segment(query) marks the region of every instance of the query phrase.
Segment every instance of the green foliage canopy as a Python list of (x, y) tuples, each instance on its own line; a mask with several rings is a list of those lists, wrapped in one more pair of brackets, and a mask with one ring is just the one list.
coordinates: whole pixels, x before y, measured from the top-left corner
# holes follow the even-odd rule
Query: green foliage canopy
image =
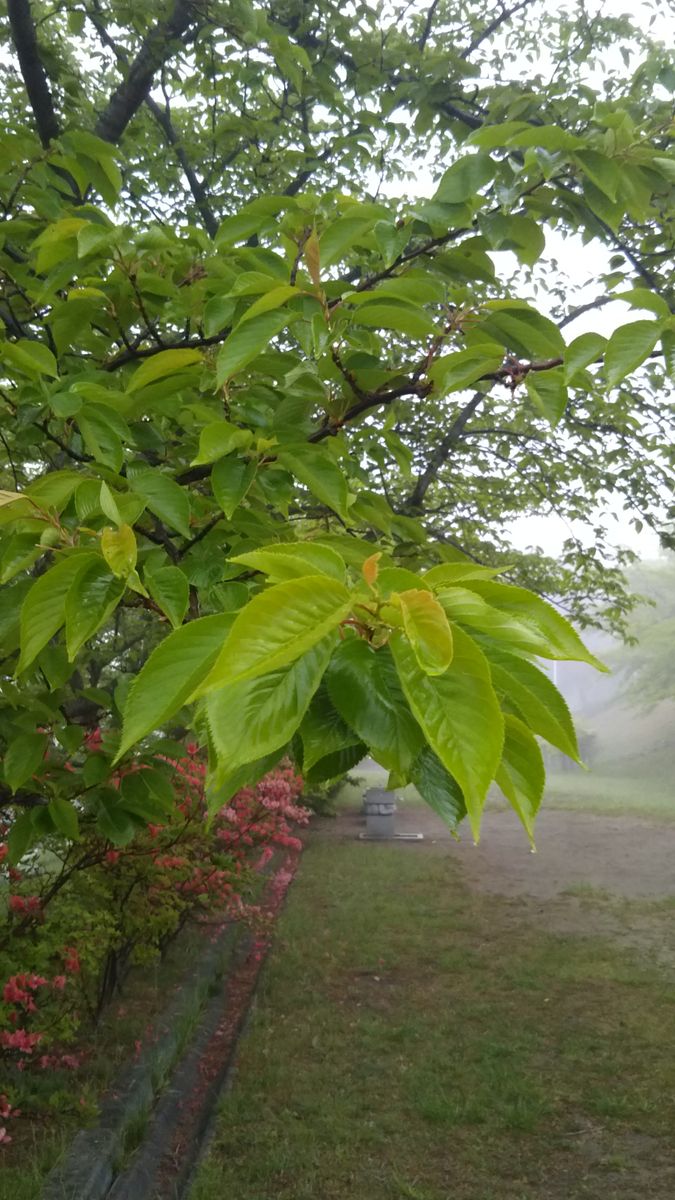
[[(556, 608), (522, 584), (565, 601), (588, 620), (603, 601), (607, 619), (620, 627), (630, 603), (600, 531), (595, 552), (571, 538), (559, 563), (507, 553), (509, 521), (523, 513), (550, 510), (591, 523), (611, 492), (654, 526), (673, 471), (673, 410), (665, 392), (675, 353), (671, 262), (675, 168), (668, 94), (674, 77), (665, 52), (623, 20), (549, 11), (533, 0), (505, 8), (436, 0), (424, 12), (401, 5), (194, 3), (124, 9), (95, 0), (60, 6), (9, 0), (3, 52), (11, 62), (0, 103), (4, 121), (0, 282), (3, 471), (0, 516), (0, 634), (4, 664), (0, 732), (6, 751), (2, 803), (18, 806), (15, 840), (24, 850), (69, 802), (81, 819), (97, 820), (97, 799), (121, 758), (155, 753), (168, 722), (191, 721), (210, 750), (212, 803), (219, 804), (290, 751), (314, 781), (338, 776), (370, 749), (401, 783), (410, 780), (453, 824), (467, 813), (477, 835), (486, 791), (495, 778), (530, 834), (544, 784), (537, 734), (576, 756), (574, 733), (566, 707), (535, 659), (592, 658)], [(603, 242), (613, 255), (585, 312), (620, 296), (638, 312), (609, 337), (567, 330), (581, 309), (572, 305), (546, 250), (550, 235)], [(627, 66), (597, 95), (588, 84), (589, 71), (618, 47)], [(425, 169), (437, 179), (431, 198), (399, 197), (404, 180)], [(531, 65), (544, 45), (552, 70), (512, 79), (512, 60)], [(84, 733), (101, 723), (104, 748), (88, 749)], [(507, 249), (517, 266), (496, 272)]]

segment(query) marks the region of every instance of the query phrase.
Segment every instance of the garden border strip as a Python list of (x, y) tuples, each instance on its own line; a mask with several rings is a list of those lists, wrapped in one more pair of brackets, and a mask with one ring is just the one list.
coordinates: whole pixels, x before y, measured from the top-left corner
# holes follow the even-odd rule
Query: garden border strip
[[(240, 1038), (246, 1026), (264, 962), (271, 943), (270, 936), (261, 938), (250, 934), (238, 943), (223, 992), (214, 996), (195, 1035), (176, 1068), (169, 1086), (153, 1114), (144, 1140), (129, 1168), (118, 1177), (109, 1193), (108, 1200), (180, 1200), (187, 1197), (210, 1130), (213, 1126), (219, 1099), (230, 1077)], [(260, 905), (270, 923), (276, 921), (300, 860), (300, 851), (287, 853), (283, 862), (269, 878)]]
[(241, 931), (235, 922), (226, 920), (188, 977), (180, 984), (172, 1001), (154, 1023), (152, 1039), (141, 1050), (136, 1061), (124, 1068), (104, 1099), (96, 1126), (80, 1130), (75, 1136), (65, 1157), (47, 1176), (42, 1194), (43, 1200), (103, 1200), (108, 1194), (130, 1133), (138, 1121), (148, 1118), (157, 1093), (180, 1055), (190, 1026), (197, 1018), (212, 987), (225, 972), (233, 956)]
[[(169, 1140), (192, 1119), (189, 1147), (179, 1146), (185, 1162), (175, 1183), (184, 1188), (198, 1157), (202, 1139), (233, 1058), (270, 941), (256, 941), (239, 923), (228, 920), (222, 926), (186, 981), (180, 985), (172, 1003), (155, 1023), (153, 1040), (140, 1053), (136, 1062), (125, 1068), (104, 1101), (97, 1126), (77, 1132), (66, 1155), (46, 1177), (41, 1200), (152, 1200), (153, 1177), (173, 1178), (176, 1174), (175, 1152), (166, 1150)], [(260, 904), (271, 920), (277, 915), (299, 860), (299, 852), (287, 854), (283, 864), (269, 874)], [(129, 1144), (140, 1124), (144, 1127), (140, 1147), (127, 1167)], [(249, 980), (238, 998), (232, 981)], [(218, 1047), (212, 1064), (209, 1050)], [(153, 1193), (163, 1198), (172, 1193)], [(224, 990), (217, 986), (224, 979)]]

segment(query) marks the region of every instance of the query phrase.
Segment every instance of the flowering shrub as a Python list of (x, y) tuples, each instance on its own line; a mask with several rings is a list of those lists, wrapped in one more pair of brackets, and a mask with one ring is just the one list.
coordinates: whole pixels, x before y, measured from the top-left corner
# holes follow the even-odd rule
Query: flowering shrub
[[(83, 824), (81, 839), (74, 844), (57, 837), (45, 838), (39, 858), (32, 857), (21, 871), (7, 865), (6, 842), (0, 841), (0, 882), (7, 885), (7, 924), (0, 945), (0, 1059), (4, 1079), (14, 1085), (0, 1097), (0, 1143), (10, 1141), (7, 1122), (18, 1113), (17, 1102), (25, 1113), (36, 1103), (30, 1080), (44, 1072), (62, 1073), (77, 1070), (85, 1054), (81, 1046), (131, 966), (159, 958), (187, 920), (214, 913), (225, 919), (245, 920), (264, 932), (265, 916), (253, 900), (254, 880), (276, 849), (299, 849), (301, 844), (292, 829), (307, 822), (310, 812), (298, 803), (303, 781), (289, 764), (283, 764), (253, 787), (244, 788), (209, 820), (204, 797), (205, 769), (198, 746), (190, 742), (180, 758), (161, 757), (162, 766), (170, 773), (174, 795), (173, 811), (161, 821), (147, 821), (129, 844), (113, 846), (96, 827)], [(143, 766), (116, 775), (112, 785), (129, 793), (129, 775), (141, 775)]]

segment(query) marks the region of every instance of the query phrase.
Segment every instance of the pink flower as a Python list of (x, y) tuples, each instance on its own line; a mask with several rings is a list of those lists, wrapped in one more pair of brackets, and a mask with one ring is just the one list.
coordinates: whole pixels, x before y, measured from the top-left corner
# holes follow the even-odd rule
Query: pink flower
[(0, 843), (0, 863), (2, 863), (7, 856), (8, 852), (8, 843)]
[(8, 1135), (5, 1127), (0, 1125), (0, 1145), (5, 1144), (11, 1143), (12, 1137)]
[(52, 985), (55, 989), (59, 990), (63, 990), (66, 986), (67, 980), (65, 975), (59, 975), (54, 977), (52, 981)]

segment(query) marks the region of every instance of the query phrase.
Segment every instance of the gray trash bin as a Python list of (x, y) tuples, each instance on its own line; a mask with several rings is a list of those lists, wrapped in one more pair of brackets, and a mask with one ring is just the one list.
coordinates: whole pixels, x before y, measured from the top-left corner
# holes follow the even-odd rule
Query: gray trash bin
[(383, 788), (373, 787), (366, 790), (364, 797), (364, 805), (366, 816), (366, 830), (368, 838), (394, 838), (394, 821), (396, 809), (396, 794)]

